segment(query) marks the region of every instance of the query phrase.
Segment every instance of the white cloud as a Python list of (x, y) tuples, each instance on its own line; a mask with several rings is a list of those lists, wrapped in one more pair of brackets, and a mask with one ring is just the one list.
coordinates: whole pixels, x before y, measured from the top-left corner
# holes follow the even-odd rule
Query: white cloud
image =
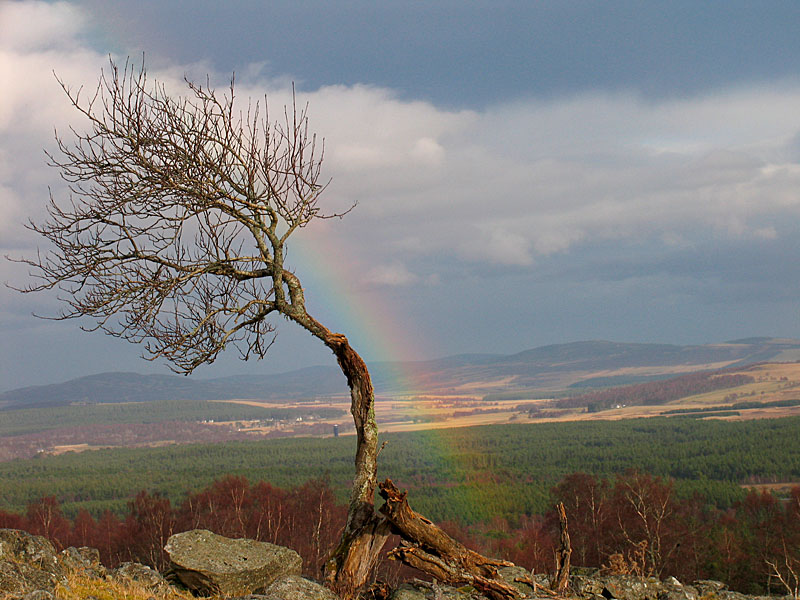
[(66, 2), (47, 2), (34, 0), (20, 1), (11, 0), (0, 5), (0, 47), (7, 49), (14, 48), (17, 52), (24, 53), (35, 51), (74, 49), (79, 44), (78, 39), (85, 25), (84, 20), (79, 10)]
[(480, 224), (475, 227), (475, 234), (467, 237), (457, 249), (464, 256), (472, 260), (506, 265), (527, 266), (533, 263), (530, 247), (530, 242), (527, 237), (515, 232), (509, 225), (495, 224)]
[(390, 264), (385, 264), (377, 265), (368, 272), (365, 277), (365, 283), (386, 286), (403, 286), (416, 283), (420, 280), (419, 276), (413, 273), (402, 263), (396, 261)]
[[(298, 93), (300, 103), (309, 102), (312, 127), (326, 138), (326, 174), (334, 179), (327, 196), (336, 210), (358, 201), (359, 205), (338, 227), (365, 259), (370, 281), (404, 286), (419, 277), (395, 260), (400, 249), (415, 260), (443, 260), (530, 267), (543, 257), (607, 239), (651, 239), (690, 247), (697, 231), (708, 230), (721, 237), (770, 240), (782, 236), (800, 214), (800, 167), (796, 151), (800, 128), (800, 82), (783, 82), (777, 85), (727, 90), (694, 98), (646, 101), (633, 94), (586, 94), (563, 98), (519, 101), (478, 111), (447, 111), (428, 102), (400, 100), (392, 91), (364, 85), (327, 87)], [(62, 128), (77, 117), (51, 76), (54, 69), (70, 84), (92, 86), (106, 60), (105, 54), (84, 44), (86, 20), (68, 3), (10, 2), (0, 7), (5, 36), (0, 34), (0, 78), (5, 96), (0, 106), (0, 131), (4, 151), (0, 155), (0, 233), (5, 241), (22, 237), (19, 220), (42, 212), (47, 183), (55, 183), (54, 174), (45, 168), (40, 148), (51, 147), (52, 126)], [(258, 65), (241, 67), (238, 98), (269, 96), (273, 114), (291, 97), (287, 80), (265, 80)], [(198, 65), (168, 65), (150, 74), (177, 86), (184, 73), (198, 74), (209, 67)], [(228, 74), (211, 73), (212, 80), (225, 82)]]
[[(652, 239), (689, 246), (698, 231), (708, 230), (721, 237), (747, 239), (776, 239), (800, 213), (798, 165), (788, 162), (800, 119), (793, 107), (800, 101), (800, 85), (782, 84), (773, 88), (729, 90), (700, 98), (652, 103), (630, 95), (586, 95), (546, 102), (532, 101), (491, 108), (481, 113), (444, 111), (423, 102), (398, 102), (389, 92), (362, 87), (327, 89), (308, 95), (317, 127), (327, 131), (331, 111), (341, 116), (329, 137), (333, 196), (358, 200), (360, 205), (343, 226), (349, 237), (359, 234), (377, 260), (386, 260), (400, 248), (418, 256), (459, 258), (471, 262), (529, 266), (539, 257), (571, 250), (576, 243), (589, 244), (608, 239)], [(415, 140), (431, 140), (438, 159), (418, 162), (408, 159)]]

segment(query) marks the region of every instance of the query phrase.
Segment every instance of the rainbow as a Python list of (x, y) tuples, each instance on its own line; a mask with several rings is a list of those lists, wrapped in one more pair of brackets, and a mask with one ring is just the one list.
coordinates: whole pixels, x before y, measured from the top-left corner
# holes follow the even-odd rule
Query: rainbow
[[(307, 299), (309, 311), (329, 327), (347, 335), (354, 347), (368, 363), (382, 362), (381, 370), (390, 374), (374, 382), (377, 402), (376, 412), (380, 421), (381, 401), (393, 399), (403, 402), (411, 415), (425, 417), (432, 414), (433, 401), (427, 397), (431, 391), (408, 357), (423, 357), (419, 344), (425, 338), (414, 330), (412, 319), (405, 319), (384, 289), (358, 289), (362, 282), (364, 262), (345, 239), (332, 233), (328, 222), (316, 223), (313, 235), (296, 236), (288, 258), (308, 290)], [(465, 467), (463, 456), (451, 443), (443, 430), (434, 428), (430, 430), (434, 440), (433, 447), (438, 459), (452, 465), (454, 472), (471, 472), (471, 468)], [(498, 503), (496, 487), (471, 480), (450, 482), (466, 494), (472, 506), (492, 506)], [(390, 371), (386, 368), (391, 363), (395, 368)]]
[(425, 388), (413, 369), (409, 368), (409, 357), (423, 356), (418, 345), (420, 338), (410, 325), (410, 319), (404, 320), (391, 298), (380, 290), (357, 290), (365, 270), (363, 261), (353, 250), (346, 240), (334, 235), (326, 222), (316, 223), (313, 235), (296, 236), (289, 252), (289, 258), (308, 291), (306, 299), (310, 312), (329, 328), (346, 335), (355, 349), (370, 363), (383, 363), (382, 372), (392, 366), (389, 377), (376, 384), (376, 397), (390, 396), (395, 399), (410, 400), (425, 392)]

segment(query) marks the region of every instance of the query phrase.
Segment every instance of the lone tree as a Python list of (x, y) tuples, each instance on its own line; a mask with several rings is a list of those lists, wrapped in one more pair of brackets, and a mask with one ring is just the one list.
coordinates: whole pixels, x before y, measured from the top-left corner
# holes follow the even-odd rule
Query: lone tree
[(468, 581), (498, 597), (515, 596), (514, 590), (495, 580), (497, 563), (469, 552), (408, 508), (404, 496), (388, 481), (381, 486), (387, 502), (379, 513), (374, 507), (378, 446), (373, 386), (365, 363), (343, 334), (331, 331), (307, 312), (301, 280), (284, 265), (288, 237), (314, 220), (342, 216), (322, 211), (320, 200), (327, 183), (321, 180), (323, 145), (308, 128), (307, 113), (293, 102), (276, 121), (271, 121), (265, 104), (249, 102), (243, 111), (235, 107), (233, 82), (225, 94), (187, 80), (186, 97), (172, 97), (161, 82), (149, 82), (144, 68), (118, 67), (112, 62), (93, 93), (86, 95), (59, 82), (70, 101), (89, 123), (86, 133), (73, 130), (69, 140), (56, 136), (58, 152), (47, 155), (70, 188), (69, 203), (50, 198), (48, 219), (29, 227), (52, 243), (51, 249), (23, 262), (31, 267), (37, 282), (21, 291), (59, 290), (64, 308), (58, 319), (94, 318), (92, 329), (144, 345), (146, 358), (168, 360), (175, 371), (188, 374), (229, 347), (237, 349), (242, 358), (263, 357), (275, 340), (271, 318), (278, 314), (302, 327), (332, 350), (348, 383), (357, 437), (354, 480), (341, 541), (326, 565), (326, 581), (342, 598), (354, 598), (369, 581), (390, 531), (400, 533), (406, 541), (396, 556), (421, 568), (434, 564), (434, 574), (452, 582)]

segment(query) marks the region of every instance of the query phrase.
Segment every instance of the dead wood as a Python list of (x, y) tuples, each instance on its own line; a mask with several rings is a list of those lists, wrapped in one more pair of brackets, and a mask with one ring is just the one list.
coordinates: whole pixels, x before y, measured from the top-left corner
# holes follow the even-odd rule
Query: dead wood
[(389, 553), (390, 557), (429, 574), (448, 585), (457, 586), (468, 584), (493, 600), (505, 600), (522, 597), (518, 589), (501, 579), (496, 568), (514, 565), (507, 561), (487, 558), (463, 546), (430, 521), (411, 509), (406, 499), (406, 492), (402, 492), (388, 479), (379, 485), (381, 497), (386, 501), (379, 511), (391, 522), (393, 532), (401, 536), (401, 545)]
[(556, 507), (559, 517), (561, 535), (559, 548), (556, 553), (556, 572), (553, 580), (552, 589), (560, 595), (566, 594), (569, 584), (569, 579), (571, 552), (572, 552), (568, 530), (568, 524), (564, 503), (559, 503)]
[(515, 582), (524, 583), (532, 587), (534, 592), (534, 596), (541, 592), (542, 593), (549, 596), (557, 596), (558, 594), (554, 591), (544, 587), (538, 583), (536, 581), (532, 576), (528, 576), (524, 577), (515, 577), (514, 580)]
[(344, 335), (332, 333), (314, 321), (309, 329), (314, 329), (333, 351), (346, 378), (351, 394), (351, 410), (356, 428), (357, 442), (355, 461), (356, 475), (353, 482), (347, 519), (340, 544), (333, 552), (326, 565), (325, 574), (328, 585), (344, 600), (355, 598), (369, 583), (374, 574), (390, 529), (388, 522), (374, 510), (373, 498), (376, 485), (378, 432), (374, 414), (374, 391), (366, 364), (357, 352), (352, 348)]

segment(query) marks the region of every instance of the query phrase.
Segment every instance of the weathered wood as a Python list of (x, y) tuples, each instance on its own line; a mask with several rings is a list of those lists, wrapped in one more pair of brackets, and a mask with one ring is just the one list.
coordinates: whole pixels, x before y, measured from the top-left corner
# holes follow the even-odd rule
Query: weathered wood
[(556, 507), (559, 516), (560, 530), (560, 543), (559, 548), (556, 553), (556, 572), (553, 580), (552, 589), (560, 595), (564, 595), (567, 591), (569, 586), (569, 578), (571, 554), (572, 551), (569, 538), (567, 517), (564, 504), (560, 502)]
[(355, 475), (352, 488), (347, 519), (339, 545), (332, 554), (326, 565), (325, 574), (328, 585), (344, 600), (354, 599), (370, 582), (380, 558), (381, 551), (389, 535), (390, 526), (383, 517), (375, 511), (373, 501), (376, 486), (378, 433), (374, 412), (374, 393), (369, 372), (362, 358), (351, 346), (344, 335), (330, 332), (315, 321), (312, 325), (316, 333), (334, 353), (342, 371), (346, 378), (351, 395), (351, 409), (357, 433), (357, 443), (355, 459)]
[(344, 600), (351, 600), (358, 597), (361, 592), (372, 580), (383, 547), (389, 534), (389, 523), (383, 518), (373, 512), (373, 516), (356, 528), (354, 525), (348, 533), (347, 529), (340, 543), (326, 564), (325, 575), (328, 586), (332, 589)]
[(386, 501), (379, 511), (391, 522), (393, 532), (401, 536), (401, 545), (389, 553), (390, 557), (432, 575), (437, 579), (453, 586), (469, 584), (493, 600), (507, 600), (521, 597), (521, 593), (516, 588), (499, 577), (497, 568), (514, 564), (507, 561), (487, 558), (463, 546), (430, 521), (411, 509), (406, 499), (406, 492), (402, 492), (388, 479), (379, 485), (381, 497)]

